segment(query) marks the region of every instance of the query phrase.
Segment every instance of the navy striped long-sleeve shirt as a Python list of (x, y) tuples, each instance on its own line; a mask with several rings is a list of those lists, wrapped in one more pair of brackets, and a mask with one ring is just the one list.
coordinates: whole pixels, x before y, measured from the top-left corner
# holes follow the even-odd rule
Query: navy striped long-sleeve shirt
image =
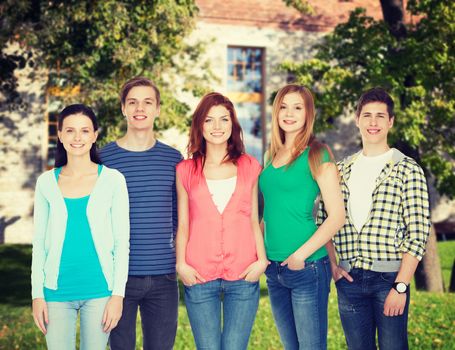
[(158, 141), (153, 147), (145, 151), (129, 151), (118, 146), (116, 142), (108, 143), (100, 152), (101, 160), (106, 166), (119, 170), (126, 179), (128, 189), (130, 205), (130, 242), (129, 275), (161, 275), (175, 272), (175, 246), (174, 241), (177, 224), (177, 214), (175, 176), (175, 167), (182, 159), (180, 152)]

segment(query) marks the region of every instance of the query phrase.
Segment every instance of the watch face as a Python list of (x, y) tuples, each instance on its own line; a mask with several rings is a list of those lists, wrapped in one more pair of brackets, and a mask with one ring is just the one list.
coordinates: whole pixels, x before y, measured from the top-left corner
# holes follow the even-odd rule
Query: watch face
[(404, 293), (407, 289), (407, 285), (404, 283), (402, 282), (398, 282), (396, 286), (396, 290), (400, 293)]

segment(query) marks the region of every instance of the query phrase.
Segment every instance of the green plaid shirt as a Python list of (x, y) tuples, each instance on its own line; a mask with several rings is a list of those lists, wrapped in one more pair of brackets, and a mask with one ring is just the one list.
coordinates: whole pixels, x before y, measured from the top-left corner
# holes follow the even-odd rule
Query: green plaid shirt
[[(350, 175), (352, 166), (359, 153), (337, 163), (340, 174), (340, 182), (346, 210), (346, 221), (344, 227), (333, 237), (334, 244), (340, 259), (349, 262), (351, 268), (359, 268), (371, 270), (374, 264), (402, 260), (402, 253), (408, 253), (421, 260), (425, 252), (425, 246), (430, 230), (430, 218), (428, 194), (425, 176), (420, 166), (411, 158), (394, 149), (392, 158), (382, 170), (376, 181), (375, 188), (372, 195), (372, 206), (366, 222), (358, 233), (350, 217), (348, 201), (349, 201), (349, 190), (347, 185)], [(324, 208), (324, 204), (321, 200), (316, 220), (319, 226), (327, 216)]]

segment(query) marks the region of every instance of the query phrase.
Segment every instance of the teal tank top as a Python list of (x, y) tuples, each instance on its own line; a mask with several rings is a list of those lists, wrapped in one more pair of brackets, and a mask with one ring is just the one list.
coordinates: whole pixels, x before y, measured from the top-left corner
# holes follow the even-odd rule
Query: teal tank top
[[(44, 294), (46, 302), (53, 301), (62, 302), (91, 299), (105, 297), (111, 295), (97, 255), (86, 212), (90, 195), (79, 198), (64, 198), (68, 215), (67, 223), (60, 264), (57, 289), (55, 290), (44, 288)], [(55, 175), (57, 180), (62, 168), (55, 168)], [(98, 166), (98, 176), (102, 169), (102, 165)]]

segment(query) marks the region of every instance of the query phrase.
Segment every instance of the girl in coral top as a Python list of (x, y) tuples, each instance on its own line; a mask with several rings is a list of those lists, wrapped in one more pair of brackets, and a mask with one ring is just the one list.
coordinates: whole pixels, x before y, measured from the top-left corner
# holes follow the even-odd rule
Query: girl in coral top
[(188, 151), (190, 159), (181, 162), (177, 167), (178, 227), (176, 242), (177, 254), (177, 271), (185, 287), (185, 302), (197, 349), (212, 349), (237, 350), (246, 349), (257, 309), (259, 298), (259, 278), (266, 268), (267, 263), (263, 241), (258, 219), (258, 187), (257, 182), (261, 167), (257, 160), (244, 153), (241, 128), (237, 119), (233, 104), (228, 98), (218, 93), (210, 93), (205, 95), (195, 110), (192, 121)]

